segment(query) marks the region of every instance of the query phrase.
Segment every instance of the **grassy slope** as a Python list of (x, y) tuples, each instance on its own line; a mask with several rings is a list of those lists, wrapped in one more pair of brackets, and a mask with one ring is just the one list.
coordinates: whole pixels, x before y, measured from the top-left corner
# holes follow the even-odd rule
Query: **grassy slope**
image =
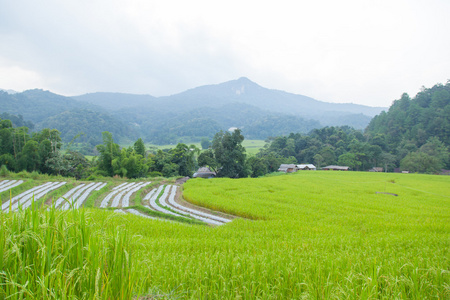
[[(141, 279), (139, 287), (150, 294), (168, 294), (180, 298), (240, 298), (248, 299), (263, 298), (287, 299), (304, 297), (313, 299), (342, 298), (358, 299), (363, 298), (450, 298), (450, 177), (409, 174), (391, 174), (317, 171), (254, 179), (239, 179), (189, 180), (184, 187), (184, 196), (191, 202), (254, 219), (239, 219), (221, 227), (195, 226), (179, 223), (150, 220), (130, 215), (120, 215), (95, 209), (89, 211), (93, 221), (101, 226), (106, 217), (111, 226), (124, 225), (131, 237), (129, 246), (135, 265), (132, 277)], [(375, 193), (376, 191), (396, 193), (398, 197)]]
[[(450, 178), (445, 177), (405, 174), (337, 173), (317, 171), (269, 178), (233, 180), (226, 179), (189, 181), (185, 186), (184, 196), (193, 202), (260, 220), (237, 220), (228, 225), (213, 229), (189, 227), (182, 229), (177, 226), (159, 231), (154, 237), (143, 232), (144, 242), (158, 266), (150, 270), (154, 284), (168, 290), (179, 288), (193, 298), (211, 297), (278, 298), (297, 298), (304, 296), (315, 298), (357, 298), (384, 297), (423, 298), (436, 297), (445, 298), (450, 296), (450, 200), (448, 190)], [(385, 191), (399, 194), (398, 197), (374, 193)], [(164, 255), (157, 250), (164, 249)]]

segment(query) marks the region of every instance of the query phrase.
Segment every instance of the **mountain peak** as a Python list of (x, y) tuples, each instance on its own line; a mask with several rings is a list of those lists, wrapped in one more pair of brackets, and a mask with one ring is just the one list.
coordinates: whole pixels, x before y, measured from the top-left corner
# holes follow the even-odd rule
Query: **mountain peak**
[(237, 79), (237, 82), (242, 83), (255, 83), (253, 82), (249, 79), (246, 77), (241, 77)]

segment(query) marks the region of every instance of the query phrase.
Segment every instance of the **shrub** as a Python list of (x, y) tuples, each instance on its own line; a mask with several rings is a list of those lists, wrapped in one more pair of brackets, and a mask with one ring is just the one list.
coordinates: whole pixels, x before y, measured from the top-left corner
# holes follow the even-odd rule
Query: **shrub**
[(9, 172), (6, 166), (4, 165), (3, 164), (0, 168), (0, 175), (1, 177), (5, 177), (9, 175)]
[(149, 178), (160, 177), (162, 177), (162, 173), (157, 171), (152, 171), (154, 172), (150, 172), (148, 175)]

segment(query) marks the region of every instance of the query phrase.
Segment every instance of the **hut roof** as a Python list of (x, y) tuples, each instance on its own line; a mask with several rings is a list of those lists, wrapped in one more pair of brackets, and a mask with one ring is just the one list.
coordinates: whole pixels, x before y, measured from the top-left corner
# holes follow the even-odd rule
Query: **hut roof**
[(346, 166), (328, 165), (330, 166), (323, 167), (322, 169), (327, 170), (345, 170), (345, 171), (350, 169), (350, 167)]

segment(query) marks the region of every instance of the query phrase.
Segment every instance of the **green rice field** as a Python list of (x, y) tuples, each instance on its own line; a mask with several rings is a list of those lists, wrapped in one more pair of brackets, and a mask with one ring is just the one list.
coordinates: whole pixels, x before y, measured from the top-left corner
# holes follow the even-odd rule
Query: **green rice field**
[[(129, 214), (125, 215), (94, 208), (80, 210), (88, 221), (86, 226), (92, 232), (105, 228), (101, 233), (110, 249), (102, 254), (107, 264), (93, 263), (94, 272), (88, 262), (81, 268), (90, 278), (80, 282), (80, 286), (93, 291), (84, 295), (77, 289), (67, 289), (76, 296), (56, 297), (69, 299), (129, 299), (130, 292), (137, 299), (450, 299), (450, 176), (353, 172), (303, 171), (292, 174), (251, 179), (192, 179), (183, 185), (183, 198), (191, 203), (241, 217), (225, 225), (213, 227), (169, 221), (151, 220)], [(20, 293), (21, 277), (37, 280), (39, 289), (45, 291), (46, 284), (67, 285), (63, 275), (57, 280), (42, 281), (39, 272), (54, 265), (42, 265), (35, 276), (12, 277), (18, 284), (8, 288)], [(3, 243), (8, 240), (4, 225), (11, 224), (14, 214), (8, 213), (1, 216)], [(114, 273), (110, 282), (123, 287), (123, 295), (109, 285), (109, 277), (100, 275)], [(108, 251), (122, 257), (120, 264), (112, 266)], [(124, 268), (128, 269), (122, 283), (118, 281), (117, 273)], [(49, 219), (64, 220), (60, 215), (69, 212), (53, 212)], [(120, 249), (114, 253), (114, 240), (121, 240)], [(43, 239), (43, 245), (56, 243), (56, 237), (51, 240)], [(63, 264), (56, 264), (54, 274), (59, 274)], [(95, 241), (94, 247), (102, 247), (102, 241)], [(84, 235), (84, 231), (77, 230), (78, 237)], [(118, 235), (118, 231), (126, 233), (126, 238)], [(45, 210), (41, 214), (51, 214)], [(0, 285), (0, 291), (6, 287)]]

